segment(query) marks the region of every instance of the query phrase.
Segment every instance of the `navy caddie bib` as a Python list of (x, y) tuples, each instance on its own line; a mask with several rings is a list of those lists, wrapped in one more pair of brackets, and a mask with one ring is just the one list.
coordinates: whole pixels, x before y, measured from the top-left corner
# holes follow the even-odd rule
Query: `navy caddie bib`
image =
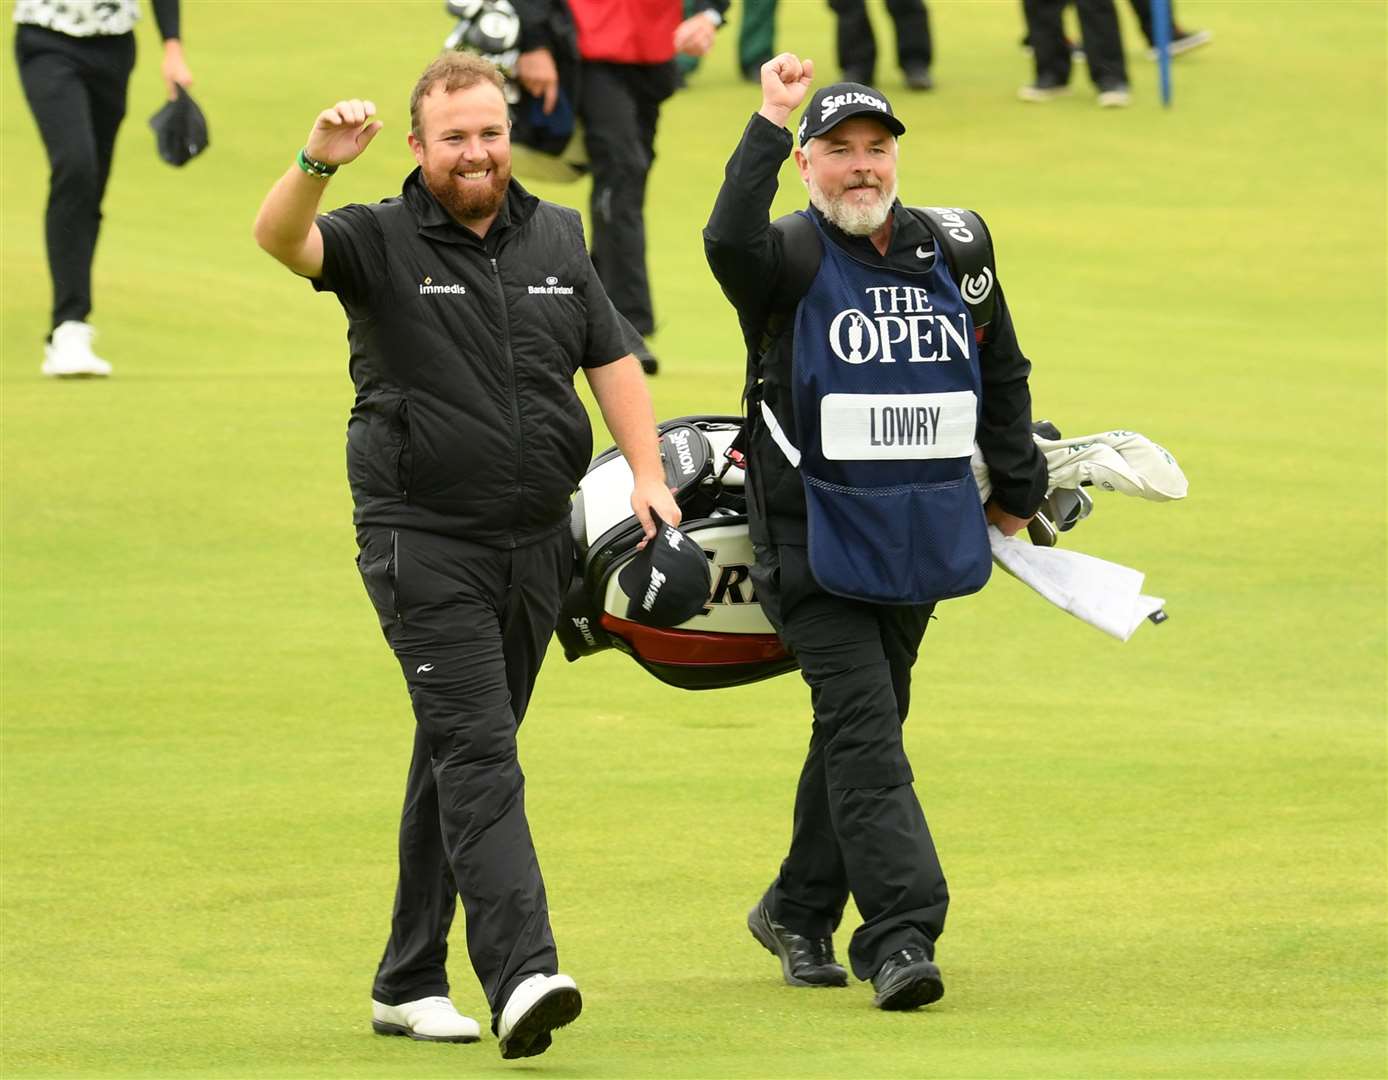
[(823, 589), (842, 596), (886, 604), (922, 604), (975, 592), (987, 582), (992, 564), (985, 517), (970, 465), (981, 403), (979, 357), (972, 318), (942, 256), (924, 258), (921, 272), (904, 272), (858, 262), (826, 236), (815, 217), (803, 211), (820, 230), (823, 254), (818, 273), (797, 309), (793, 350), (792, 398), (801, 445), (799, 467), (806, 493), (809, 567)]

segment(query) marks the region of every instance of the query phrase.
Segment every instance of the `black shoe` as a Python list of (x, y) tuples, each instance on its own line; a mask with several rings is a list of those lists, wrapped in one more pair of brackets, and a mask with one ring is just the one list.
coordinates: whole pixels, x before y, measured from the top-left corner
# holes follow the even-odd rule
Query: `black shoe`
[(843, 69), (841, 81), (858, 83), (867, 86), (873, 86), (874, 70), (865, 68), (848, 66)]
[(811, 938), (794, 933), (772, 920), (763, 901), (748, 914), (747, 925), (756, 940), (780, 959), (785, 982), (792, 986), (829, 987), (842, 987), (847, 985), (847, 972), (834, 958), (832, 938)]
[(906, 85), (909, 89), (919, 91), (926, 91), (934, 88), (933, 80), (928, 66), (921, 64), (919, 65), (911, 65), (904, 69), (904, 76)]
[(883, 963), (871, 980), (875, 990), (874, 1005), (884, 1010), (909, 1010), (933, 1003), (943, 997), (944, 989), (939, 968), (925, 956), (925, 951), (915, 946), (896, 951)]
[(657, 359), (643, 342), (642, 346), (636, 350), (635, 355), (639, 361), (642, 369), (645, 374), (649, 376), (655, 375), (658, 371), (659, 367), (659, 363)]

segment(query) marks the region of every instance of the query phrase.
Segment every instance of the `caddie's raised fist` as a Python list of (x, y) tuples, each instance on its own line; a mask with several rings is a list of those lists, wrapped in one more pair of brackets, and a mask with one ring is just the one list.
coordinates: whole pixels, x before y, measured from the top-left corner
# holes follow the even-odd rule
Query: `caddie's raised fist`
[(320, 113), (311, 129), (305, 148), (309, 157), (329, 165), (341, 165), (355, 160), (382, 128), (382, 122), (370, 119), (377, 113), (374, 102), (352, 99), (341, 101)]
[(763, 96), (763, 105), (789, 112), (800, 106), (808, 92), (813, 79), (814, 65), (811, 59), (802, 60), (792, 53), (784, 52), (761, 66), (760, 73)]

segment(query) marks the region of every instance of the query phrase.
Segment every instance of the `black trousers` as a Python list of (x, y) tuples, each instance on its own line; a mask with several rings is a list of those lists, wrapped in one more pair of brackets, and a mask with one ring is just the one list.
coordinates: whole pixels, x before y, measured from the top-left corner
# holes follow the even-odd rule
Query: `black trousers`
[(864, 920), (849, 942), (848, 959), (857, 978), (869, 979), (892, 952), (907, 946), (922, 947), (931, 957), (945, 922), (949, 894), (928, 827), (912, 786), (913, 775), (903, 746), (902, 729), (910, 704), (911, 670), (934, 605), (896, 607), (851, 601), (823, 592), (811, 576), (803, 546), (757, 547), (753, 578), (759, 600), (787, 646), (794, 652), (811, 693), (814, 716), (808, 752), (797, 789), (790, 849), (764, 899), (772, 917), (793, 931), (812, 937), (829, 936), (839, 924), (850, 893)]
[[(1112, 0), (1075, 0), (1090, 77), (1096, 87), (1103, 90), (1127, 85), (1128, 79), (1117, 14)], [(1037, 86), (1059, 86), (1069, 83), (1072, 61), (1070, 47), (1064, 36), (1061, 16), (1068, 0), (1022, 0), (1030, 43), (1033, 50)]]
[(601, 282), (617, 310), (645, 337), (653, 333), (655, 326), (647, 266), (644, 209), (647, 179), (655, 158), (655, 140), (661, 103), (674, 92), (677, 75), (676, 64), (634, 65), (582, 62), (579, 110), (592, 177), (591, 210), (591, 256)]
[[(876, 41), (866, 8), (866, 0), (830, 0), (830, 6), (837, 17), (836, 41), (838, 62), (842, 71), (857, 76), (861, 74), (863, 82), (870, 84), (874, 81), (877, 55)], [(895, 25), (898, 64), (903, 70), (920, 65), (929, 66), (934, 60), (928, 13), (923, 0), (887, 0), (887, 9)]]
[(558, 971), (544, 886), (524, 809), (524, 778), (517, 756), (516, 738), (571, 575), (572, 543), (566, 528), (537, 543), (513, 550), (499, 550), (425, 532), (367, 526), (358, 527), (358, 566), (387, 640), (401, 665), (413, 705), (416, 727), (399, 834), (399, 874), (390, 935), (374, 981), (373, 998), (389, 1005), (447, 993), (447, 937), (459, 896), (465, 910), (468, 954), (492, 1010), (494, 1024), (512, 990), (526, 975)]
[(49, 194), (45, 219), (45, 234), (53, 296), (52, 327), (69, 320), (85, 321), (91, 310), (91, 270), (101, 219), (101, 206), (110, 171), (117, 132), (125, 115), (128, 80), (136, 59), (134, 34), (79, 38), (22, 23), (15, 36), (16, 61), (23, 89), (45, 146), (50, 166)]

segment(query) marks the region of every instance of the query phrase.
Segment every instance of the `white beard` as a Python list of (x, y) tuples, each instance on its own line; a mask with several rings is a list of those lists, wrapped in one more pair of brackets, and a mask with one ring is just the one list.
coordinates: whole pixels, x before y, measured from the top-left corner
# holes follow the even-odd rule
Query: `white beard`
[(880, 195), (877, 204), (854, 205), (849, 203), (846, 193), (834, 199), (828, 198), (811, 175), (808, 182), (810, 202), (834, 225), (847, 234), (857, 236), (870, 236), (884, 225), (891, 213), (897, 194), (897, 187), (895, 179), (889, 189), (881, 188), (872, 189)]

